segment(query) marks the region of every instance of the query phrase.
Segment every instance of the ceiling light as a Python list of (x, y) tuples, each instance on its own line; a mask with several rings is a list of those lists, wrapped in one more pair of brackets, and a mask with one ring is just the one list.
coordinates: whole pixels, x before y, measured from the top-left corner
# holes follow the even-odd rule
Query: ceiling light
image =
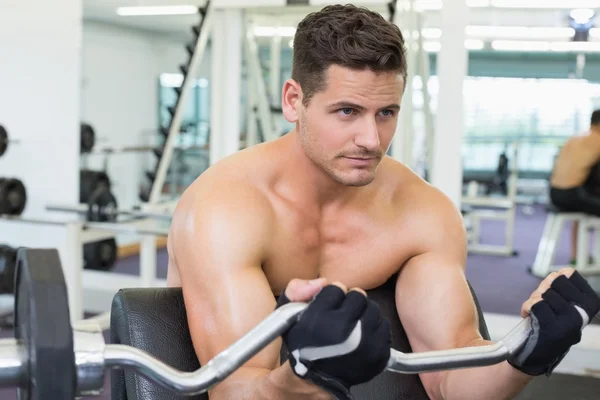
[(291, 37), (295, 35), (296, 27), (283, 27), (261, 26), (256, 26), (253, 30), (255, 36), (260, 37), (276, 36)]
[(438, 39), (441, 37), (442, 33), (441, 29), (437, 28), (423, 28), (421, 32), (423, 36), (423, 38), (428, 39)]
[(467, 39), (465, 42), (465, 47), (469, 50), (482, 50), (484, 47), (484, 43), (482, 40), (472, 39)]
[(570, 16), (574, 21), (575, 23), (580, 24), (586, 24), (593, 18), (595, 13), (594, 10), (590, 9), (582, 8), (578, 8), (580, 9), (575, 9), (570, 12)]
[(441, 43), (436, 41), (429, 41), (423, 43), (423, 49), (427, 52), (439, 52), (441, 49)]
[(488, 38), (526, 38), (547, 39), (553, 39), (572, 38), (574, 34), (574, 29), (566, 27), (531, 27), (509, 26), (467, 26), (466, 31), (467, 35), (472, 36)]
[(531, 8), (554, 9), (588, 8), (595, 8), (600, 7), (600, 1), (596, 0), (490, 0), (491, 6), (501, 8)]
[(191, 5), (180, 5), (176, 6), (145, 6), (123, 7), (117, 8), (117, 14), (120, 16), (146, 16), (169, 15), (189, 15), (198, 13), (198, 7)]
[(494, 50), (509, 51), (542, 51), (565, 52), (600, 52), (600, 42), (582, 42), (556, 41), (552, 42), (546, 41), (509, 41), (499, 40), (491, 42), (491, 46)]
[[(438, 10), (442, 9), (442, 0), (415, 0), (415, 9), (419, 11)], [(476, 7), (487, 7), (491, 4), (489, 0), (467, 0), (467, 6), (475, 8)]]
[[(600, 8), (600, 0), (467, 0), (467, 5), (472, 8), (487, 7), (491, 6), (501, 8), (531, 8), (552, 9), (593, 8)], [(422, 11), (440, 10), (442, 7), (442, 0), (415, 0), (415, 6), (417, 10)]]
[[(427, 52), (431, 53), (432, 52), (439, 52), (441, 49), (441, 43), (438, 41), (424, 41), (423, 44), (423, 49)], [(469, 50), (482, 50), (484, 47), (484, 42), (481, 40), (465, 40), (465, 48)]]
[(491, 47), (495, 50), (506, 51), (548, 51), (550, 48), (550, 43), (542, 41), (516, 41), (500, 40), (496, 40), (491, 43)]
[[(179, 87), (183, 84), (184, 78), (183, 74), (169, 73), (163, 73), (159, 75), (160, 83), (161, 87)], [(195, 80), (194, 84), (199, 87), (204, 88), (208, 87), (209, 83), (206, 78), (200, 78)]]
[(551, 51), (564, 52), (596, 52), (600, 51), (600, 42), (553, 42), (550, 47)]

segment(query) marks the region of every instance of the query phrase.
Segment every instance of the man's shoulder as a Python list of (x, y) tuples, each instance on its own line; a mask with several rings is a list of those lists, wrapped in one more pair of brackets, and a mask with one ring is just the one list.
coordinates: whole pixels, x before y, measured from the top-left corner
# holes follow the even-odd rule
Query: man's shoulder
[(402, 163), (390, 157), (385, 157), (383, 164), (383, 171), (382, 177), (383, 185), (393, 192), (393, 203), (404, 203), (414, 201), (422, 202), (423, 197), (432, 197), (437, 198), (441, 193), (413, 170)]
[(269, 221), (272, 214), (272, 205), (266, 193), (261, 186), (262, 179), (255, 177), (259, 172), (246, 158), (246, 154), (237, 153), (216, 163), (201, 174), (183, 193), (174, 214), (174, 218), (181, 216), (188, 218), (191, 214), (196, 219), (217, 224), (234, 219), (238, 225), (253, 224)]
[(396, 160), (390, 159), (387, 162), (387, 170), (386, 174), (393, 194), (392, 199), (392, 206), (401, 214), (400, 217), (403, 221), (407, 216), (425, 221), (426, 219), (449, 218), (455, 219), (460, 213), (458, 209), (448, 196), (439, 189), (428, 182), (411, 169)]

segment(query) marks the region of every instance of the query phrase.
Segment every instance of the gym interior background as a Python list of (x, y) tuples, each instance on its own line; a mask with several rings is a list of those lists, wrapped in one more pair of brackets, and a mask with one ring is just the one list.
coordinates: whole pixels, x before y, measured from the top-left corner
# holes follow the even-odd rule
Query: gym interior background
[[(1, 4), (0, 124), (6, 133), (0, 168), (0, 207), (6, 215), (0, 221), (1, 261), (17, 246), (58, 248), (66, 275), (72, 318), (95, 317), (105, 325), (112, 297), (119, 288), (162, 285), (166, 276), (168, 215), (184, 189), (214, 162), (238, 150), (283, 134), (290, 127), (278, 111), (282, 83), (290, 76), (294, 26), (309, 12), (328, 2), (214, 1), (210, 16), (198, 11), (204, 1), (150, 0), (61, 0), (57, 2), (25, 0)], [(466, 275), (477, 293), (493, 338), (499, 338), (518, 322), (520, 306), (550, 270), (569, 263), (569, 223), (578, 218), (591, 232), (600, 222), (588, 216), (566, 216), (548, 210), (547, 188), (554, 157), (565, 140), (586, 130), (591, 112), (600, 106), (600, 28), (594, 28), (600, 1), (456, 1), (397, 1), (394, 13), (385, 2), (366, 0), (360, 2), (398, 23), (407, 36), (411, 84), (405, 96), (401, 120), (390, 154), (445, 191), (462, 208), (471, 243)], [(559, 367), (555, 386), (534, 383), (520, 398), (593, 399), (600, 389), (600, 328), (597, 324), (585, 330), (583, 338)], [(600, 281), (593, 276), (600, 271), (600, 236), (590, 234), (586, 254), (578, 255), (577, 266), (600, 291)], [(12, 336), (10, 274), (2, 261), (5, 336)], [(6, 192), (19, 192), (23, 207), (12, 207)], [(14, 389), (1, 392), (0, 399), (15, 398)], [(95, 139), (91, 148), (82, 149), (90, 135)]]

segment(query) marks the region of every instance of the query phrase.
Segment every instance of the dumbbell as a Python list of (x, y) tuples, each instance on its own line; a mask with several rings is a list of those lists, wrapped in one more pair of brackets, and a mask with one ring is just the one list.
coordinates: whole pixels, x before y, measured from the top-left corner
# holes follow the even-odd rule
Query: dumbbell
[[(111, 368), (129, 368), (175, 393), (189, 395), (204, 393), (227, 377), (291, 327), (309, 304), (303, 303), (290, 303), (277, 309), (245, 335), (195, 372), (179, 371), (143, 351), (130, 346), (105, 343), (100, 327), (88, 320), (71, 326), (66, 285), (58, 252), (54, 249), (18, 249), (15, 282), (15, 339), (0, 339), (0, 387), (17, 387), (18, 398), (22, 400), (72, 400), (77, 396), (99, 395), (103, 387), (105, 370)], [(492, 345), (448, 350), (406, 354), (392, 349), (387, 371), (413, 374), (440, 370), (484, 366), (500, 363), (523, 346), (531, 332), (531, 318), (524, 319), (502, 340)]]
[(21, 215), (25, 208), (27, 200), (26, 188), (21, 180), (14, 178), (0, 178), (0, 215)]
[[(95, 132), (93, 128), (90, 124), (86, 123), (80, 123), (80, 153), (83, 154), (91, 152), (95, 144), (96, 140)], [(0, 124), (0, 157), (7, 151), (9, 143), (19, 143), (19, 140), (9, 139), (7, 130)]]

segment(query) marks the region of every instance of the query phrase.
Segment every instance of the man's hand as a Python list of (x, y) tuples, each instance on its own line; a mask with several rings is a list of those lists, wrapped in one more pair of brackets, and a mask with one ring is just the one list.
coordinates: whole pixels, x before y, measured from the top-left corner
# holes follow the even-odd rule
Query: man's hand
[(578, 272), (571, 268), (566, 268), (557, 272), (553, 272), (540, 284), (538, 288), (522, 306), (521, 315), (525, 317), (530, 315), (532, 319), (532, 333), (522, 349), (517, 353), (512, 355), (508, 362), (515, 368), (529, 375), (535, 376), (545, 374), (550, 375), (554, 369), (569, 351), (571, 346), (579, 342), (581, 338), (581, 331), (600, 310), (600, 298)]
[(292, 302), (307, 302), (313, 299), (316, 294), (320, 292), (327, 283), (326, 277), (313, 280), (292, 279), (286, 287), (284, 295)]
[[(368, 300), (364, 291), (360, 289), (347, 290), (343, 284), (336, 283), (325, 287), (318, 293), (295, 325), (282, 336), (291, 354), (290, 363), (294, 374), (323, 388), (340, 400), (351, 399), (350, 387), (369, 381), (385, 370), (390, 357), (391, 339), (391, 329), (388, 321), (382, 318), (379, 307), (375, 302)], [(282, 295), (278, 302), (278, 307), (290, 302), (286, 295)]]

